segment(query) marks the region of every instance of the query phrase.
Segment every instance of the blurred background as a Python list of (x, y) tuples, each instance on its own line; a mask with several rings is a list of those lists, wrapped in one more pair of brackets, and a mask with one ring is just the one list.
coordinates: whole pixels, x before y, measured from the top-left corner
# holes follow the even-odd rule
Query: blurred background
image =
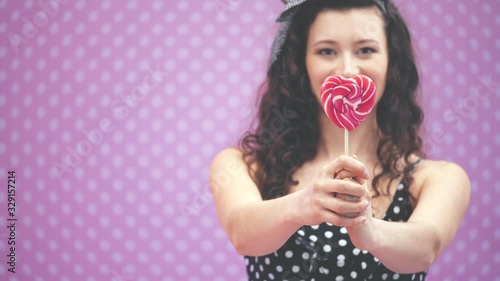
[[(245, 280), (244, 261), (233, 250), (218, 222), (208, 189), (208, 169), (213, 156), (225, 147), (234, 145), (251, 123), (255, 110), (257, 89), (264, 78), (270, 46), (278, 27), (274, 20), (284, 6), (280, 1), (259, 0), (155, 1), (77, 1), (65, 0), (11, 1), (1, 0), (0, 5), (0, 215), (0, 280), (66, 281), (73, 280), (100, 281)], [(425, 138), (428, 157), (458, 162), (470, 175), (473, 191), (469, 209), (456, 237), (429, 272), (428, 280), (500, 280), (500, 182), (496, 177), (500, 171), (500, 0), (396, 1), (411, 28), (421, 74), (421, 99), (426, 112)], [(15, 182), (15, 210), (8, 210), (8, 171), (14, 171)], [(15, 241), (15, 273), (9, 272), (12, 246), (8, 241)], [(8, 227), (13, 221), (16, 227), (13, 233)]]

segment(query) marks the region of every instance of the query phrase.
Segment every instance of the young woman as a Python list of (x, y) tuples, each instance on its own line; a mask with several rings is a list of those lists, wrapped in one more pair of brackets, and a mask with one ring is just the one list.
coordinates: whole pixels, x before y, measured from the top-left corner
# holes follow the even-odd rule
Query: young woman
[[(282, 26), (273, 46), (270, 64), (258, 115), (259, 122), (255, 130), (244, 135), (240, 147), (225, 149), (214, 158), (210, 174), (212, 192), (221, 224), (238, 253), (244, 255), (250, 280), (424, 280), (427, 270), (452, 240), (466, 211), (470, 195), (470, 184), (466, 173), (454, 163), (424, 159), (419, 131), (424, 116), (414, 97), (419, 81), (407, 26), (391, 0), (319, 0), (289, 1), (280, 19)], [(375, 107), (366, 120), (350, 134), (351, 156), (343, 155), (343, 130), (336, 127), (327, 117), (320, 105), (320, 87), (324, 79), (332, 74), (350, 77), (360, 74), (370, 77), (376, 84), (377, 94)], [(357, 200), (345, 200), (345, 195), (355, 196)]]

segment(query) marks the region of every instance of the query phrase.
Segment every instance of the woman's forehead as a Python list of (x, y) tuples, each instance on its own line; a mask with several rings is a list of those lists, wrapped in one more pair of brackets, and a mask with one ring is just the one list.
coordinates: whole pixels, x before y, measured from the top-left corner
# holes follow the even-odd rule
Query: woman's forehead
[(381, 14), (376, 7), (370, 7), (366, 8), (357, 8), (342, 10), (326, 10), (319, 13), (310, 28), (309, 33), (309, 39), (314, 41), (327, 40), (331, 40), (338, 41), (342, 40), (365, 41), (370, 40), (381, 41), (385, 39), (385, 25)]

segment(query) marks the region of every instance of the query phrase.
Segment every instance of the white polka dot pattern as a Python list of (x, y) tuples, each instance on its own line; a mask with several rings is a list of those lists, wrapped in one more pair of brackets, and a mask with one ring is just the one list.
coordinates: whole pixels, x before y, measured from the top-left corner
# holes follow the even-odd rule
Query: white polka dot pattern
[[(272, 22), (283, 6), (279, 0), (139, 1), (27, 0), (23, 1), (0, 1), (0, 157), (0, 175), (5, 178), (8, 170), (16, 170), (18, 178), (17, 273), (9, 274), (4, 255), (0, 264), (0, 279), (13, 280), (246, 280), (245, 263), (235, 253), (218, 223), (207, 186), (208, 167), (213, 156), (222, 148), (233, 144), (250, 123), (255, 110), (255, 94), (264, 77), (270, 45), (277, 26)], [(500, 96), (500, 21), (498, 1), (399, 1), (413, 34), (422, 77), (423, 101), (426, 112), (426, 146), (430, 156), (459, 162), (468, 172), (472, 181), (473, 194), (469, 210), (456, 238), (429, 272), (428, 280), (499, 280), (500, 256), (495, 246), (500, 243), (500, 185), (493, 176), (500, 170), (499, 146)], [(6, 194), (4, 185), (0, 194), (0, 239), (6, 239)], [(278, 264), (275, 272), (259, 278), (279, 281), (284, 272), (294, 272), (294, 268), (284, 268)], [(330, 239), (333, 233), (326, 233), (306, 239)], [(333, 251), (338, 245), (324, 245), (323, 252)], [(7, 243), (0, 243), (1, 252), (6, 253)]]
[[(334, 226), (328, 223), (323, 223), (319, 225), (303, 226), (287, 240), (281, 248), (270, 254), (260, 257), (244, 256), (249, 280), (260, 280), (261, 274), (267, 275), (272, 274), (281, 276), (281, 280), (332, 280), (333, 277), (337, 280), (380, 280), (392, 276), (389, 280), (416, 280), (424, 280), (426, 273), (422, 272), (412, 274), (400, 275), (383, 266), (378, 259), (365, 250), (357, 249), (348, 238), (347, 228)], [(384, 220), (402, 222), (408, 220), (413, 209), (410, 203), (410, 196), (404, 184), (400, 184), (392, 202), (385, 214)], [(397, 206), (400, 212), (394, 212)], [(283, 268), (288, 269), (281, 273)], [(320, 237), (331, 237), (325, 239)]]

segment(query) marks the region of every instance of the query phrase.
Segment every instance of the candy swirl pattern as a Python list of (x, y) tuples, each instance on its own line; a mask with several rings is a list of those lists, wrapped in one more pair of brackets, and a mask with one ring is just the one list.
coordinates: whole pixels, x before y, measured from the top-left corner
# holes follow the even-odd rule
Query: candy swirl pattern
[(321, 87), (321, 102), (324, 110), (329, 119), (337, 126), (351, 131), (357, 128), (366, 118), (374, 106), (376, 94), (376, 88), (375, 84), (369, 77), (362, 75), (357, 75), (352, 78), (346, 78), (340, 75), (332, 75), (325, 79)]

